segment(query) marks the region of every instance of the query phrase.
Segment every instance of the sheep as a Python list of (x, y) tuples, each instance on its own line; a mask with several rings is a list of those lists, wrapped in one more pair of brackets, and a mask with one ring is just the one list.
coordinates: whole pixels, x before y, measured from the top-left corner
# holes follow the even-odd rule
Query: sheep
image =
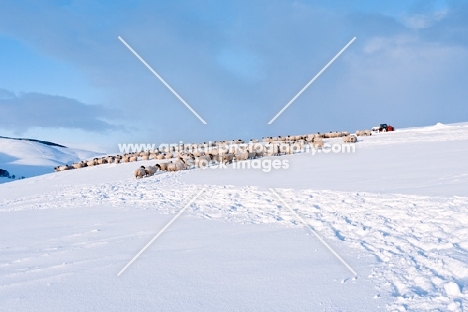
[(134, 162), (138, 161), (138, 156), (131, 156), (129, 159), (130, 162)]
[(141, 166), (141, 167), (135, 170), (134, 173), (135, 178), (142, 178), (146, 176), (146, 171), (144, 166)]
[(73, 169), (73, 167), (68, 165), (64, 165), (60, 166), (54, 167), (54, 171), (59, 172), (57, 171), (62, 171), (69, 170)]
[(231, 145), (229, 146), (228, 147), (228, 151), (226, 152), (231, 153), (235, 154), (236, 152), (239, 148), (239, 146), (237, 145)]
[(212, 149), (208, 151), (211, 153), (209, 154), (216, 156), (219, 154), (219, 150), (217, 149)]
[(190, 168), (195, 166), (195, 157), (191, 155), (190, 156), (183, 159), (184, 163), (186, 164), (186, 168)]
[(62, 165), (64, 166), (59, 166), (58, 169), (60, 171), (70, 170), (74, 168), (73, 167), (69, 165)]
[(196, 150), (198, 151), (194, 151), (192, 154), (194, 155), (192, 156), (199, 157), (204, 155), (204, 152), (200, 150)]
[(315, 141), (315, 139), (313, 143), (312, 143), (314, 148), (316, 149), (320, 149), (323, 148), (324, 144), (323, 140), (319, 140)]
[(357, 136), (368, 136), (372, 134), (373, 133), (369, 130), (357, 130), (356, 133)]
[(211, 159), (219, 163), (232, 163), (232, 162), (234, 158), (234, 154), (230, 153), (225, 153), (221, 154), (215, 155), (210, 154)]
[(157, 158), (159, 160), (165, 159), (166, 154), (164, 153), (157, 155), (156, 159)]
[(278, 145), (278, 154), (289, 154), (290, 146), (289, 144), (282, 144)]
[(357, 137), (353, 135), (349, 135), (351, 136), (347, 136), (343, 137), (343, 142), (348, 143), (356, 143), (357, 141)]
[(220, 159), (220, 162), (229, 163), (229, 164), (232, 163), (232, 162), (234, 158), (234, 154), (230, 153), (225, 153), (227, 154), (219, 155)]
[(275, 156), (279, 154), (279, 148), (278, 144), (268, 144), (270, 145), (265, 145), (265, 149), (268, 156)]
[(107, 160), (103, 157), (98, 159), (97, 160), (97, 164), (103, 164), (107, 163)]
[(340, 137), (342, 136), (341, 132), (334, 132), (330, 131), (329, 133), (325, 133), (322, 137), (327, 138), (335, 138)]
[(145, 167), (145, 170), (146, 176), (152, 176), (157, 172), (158, 168), (157, 166), (149, 166)]
[(184, 158), (191, 157), (193, 154), (183, 151), (182, 151), (178, 153), (177, 152), (177, 157), (180, 158)]
[(165, 163), (160, 163), (156, 166), (159, 166), (159, 169), (162, 171), (167, 171), (167, 168), (170, 163), (173, 163), (171, 162), (163, 162)]
[(219, 160), (221, 156), (216, 154), (217, 155), (209, 154), (209, 156), (211, 159), (211, 160), (215, 162), (219, 162)]
[(253, 159), (257, 157), (257, 153), (255, 152), (248, 152), (248, 157), (249, 159)]
[(94, 159), (86, 162), (87, 166), (92, 166), (96, 165), (96, 163)]
[(171, 153), (167, 153), (166, 155), (165, 153), (165, 159), (170, 159), (174, 157), (175, 156)]
[(77, 169), (85, 167), (83, 162), (79, 162), (81, 163), (76, 163), (72, 164), (73, 169)]
[(236, 154), (235, 153), (235, 157), (236, 161), (241, 161), (249, 159), (250, 153), (246, 151), (244, 152), (240, 152)]
[(167, 171), (177, 171), (181, 170), (186, 169), (186, 165), (184, 161), (183, 160), (179, 158), (176, 162), (172, 163), (172, 162), (168, 164), (167, 169)]
[(197, 156), (199, 157), (195, 157), (195, 166), (199, 167), (200, 168), (209, 166), (209, 165), (211, 161), (211, 157), (209, 156)]
[(149, 155), (143, 155), (142, 157), (141, 155), (141, 160), (149, 160)]

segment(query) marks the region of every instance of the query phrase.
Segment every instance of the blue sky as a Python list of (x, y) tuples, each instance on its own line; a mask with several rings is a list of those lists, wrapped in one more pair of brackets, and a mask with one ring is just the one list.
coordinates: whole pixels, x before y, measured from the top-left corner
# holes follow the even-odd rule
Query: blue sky
[[(137, 143), (188, 142), (225, 139), (247, 139), (268, 136), (369, 128), (383, 122), (405, 127), (468, 121), (467, 89), (468, 57), (468, 2), (455, 0), (393, 1), (238, 1), (19, 1), (0, 3), (0, 115), (3, 121), (0, 125), (0, 135), (30, 137), (91, 149), (115, 150), (117, 143)], [(122, 37), (209, 123), (205, 126), (182, 105), (130, 52), (116, 37)], [(266, 124), (354, 35), (358, 39), (271, 125)]]

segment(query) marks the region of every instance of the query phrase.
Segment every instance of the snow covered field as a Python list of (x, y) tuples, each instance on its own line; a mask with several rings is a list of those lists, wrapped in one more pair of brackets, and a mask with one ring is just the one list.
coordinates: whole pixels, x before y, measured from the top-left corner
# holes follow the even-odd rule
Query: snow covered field
[[(53, 311), (126, 311), (130, 310), (199, 311), (365, 311), (386, 310), (417, 311), (440, 310), (462, 311), (468, 309), (468, 166), (465, 159), (468, 152), (468, 124), (438, 125), (430, 127), (408, 129), (361, 138), (354, 154), (300, 154), (279, 157), (290, 159), (290, 168), (265, 173), (260, 170), (210, 169), (158, 174), (138, 181), (131, 176), (137, 164), (106, 165), (43, 175), (0, 185), (0, 281), (0, 303), (4, 311), (48, 310)], [(208, 188), (120, 277), (116, 275), (196, 193)], [(268, 189), (272, 188), (358, 273), (356, 278)]]
[[(0, 169), (8, 170), (11, 175), (15, 175), (17, 178), (23, 176), (27, 178), (52, 172), (54, 167), (94, 156), (98, 153), (85, 150), (52, 146), (30, 141), (0, 138)], [(0, 183), (10, 182), (9, 179), (0, 178)]]

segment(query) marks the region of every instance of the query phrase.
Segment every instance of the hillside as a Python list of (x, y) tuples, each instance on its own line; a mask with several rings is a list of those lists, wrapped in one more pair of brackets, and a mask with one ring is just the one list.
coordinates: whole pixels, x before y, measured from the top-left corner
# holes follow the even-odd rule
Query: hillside
[[(55, 166), (73, 162), (95, 156), (96, 152), (70, 148), (54, 143), (45, 141), (26, 139), (19, 139), (0, 137), (0, 169), (7, 170), (12, 175), (19, 177), (23, 176), (27, 178), (52, 172)], [(12, 181), (10, 179), (0, 178), (0, 183)]]
[[(355, 154), (301, 154), (265, 158), (289, 160), (289, 168), (266, 172), (256, 169), (193, 169), (174, 173), (166, 172), (138, 180), (131, 175), (138, 165), (155, 164), (154, 160), (122, 164), (110, 164), (47, 174), (0, 185), (0, 249), (3, 259), (0, 265), (1, 286), (0, 301), (6, 310), (79, 311), (83, 310), (142, 311), (167, 310), (214, 311), (227, 310), (250, 311), (430, 311), (462, 311), (468, 309), (468, 165), (464, 157), (468, 152), (468, 123), (406, 129), (359, 138)], [(200, 191), (200, 195), (187, 209), (120, 277), (116, 274)], [(355, 277), (290, 210), (289, 206), (358, 273)], [(64, 159), (72, 155), (86, 158), (86, 154), (68, 154), (58, 148), (51, 159)], [(21, 151), (21, 158), (34, 162)], [(274, 188), (280, 199), (268, 188)], [(38, 162), (44, 165), (45, 155)], [(7, 149), (10, 156), (16, 153)]]

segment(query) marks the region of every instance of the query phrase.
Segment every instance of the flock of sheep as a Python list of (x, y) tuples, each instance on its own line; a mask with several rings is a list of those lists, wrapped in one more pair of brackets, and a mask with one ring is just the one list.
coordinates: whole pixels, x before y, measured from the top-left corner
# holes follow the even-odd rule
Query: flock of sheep
[[(54, 168), (55, 171), (61, 171), (114, 163), (115, 164), (132, 162), (136, 162), (140, 160), (169, 160), (165, 162), (158, 163), (153, 166), (142, 166), (134, 171), (135, 178), (141, 178), (154, 175), (158, 171), (177, 171), (195, 167), (203, 168), (208, 166), (213, 163), (222, 163), (227, 164), (236, 161), (242, 161), (267, 156), (275, 156), (287, 154), (292, 154), (303, 149), (308, 145), (316, 149), (321, 149), (324, 145), (323, 138), (337, 138), (342, 137), (344, 143), (353, 143), (357, 142), (357, 136), (365, 136), (372, 135), (371, 130), (357, 130), (356, 135), (352, 135), (348, 132), (334, 132), (292, 136), (264, 137), (260, 143), (258, 139), (253, 139), (246, 143), (242, 140), (205, 142), (198, 144), (182, 144), (154, 150), (130, 153), (122, 155), (108, 156), (86, 160), (68, 165), (59, 166)], [(177, 160), (170, 160), (174, 158), (175, 156)]]

